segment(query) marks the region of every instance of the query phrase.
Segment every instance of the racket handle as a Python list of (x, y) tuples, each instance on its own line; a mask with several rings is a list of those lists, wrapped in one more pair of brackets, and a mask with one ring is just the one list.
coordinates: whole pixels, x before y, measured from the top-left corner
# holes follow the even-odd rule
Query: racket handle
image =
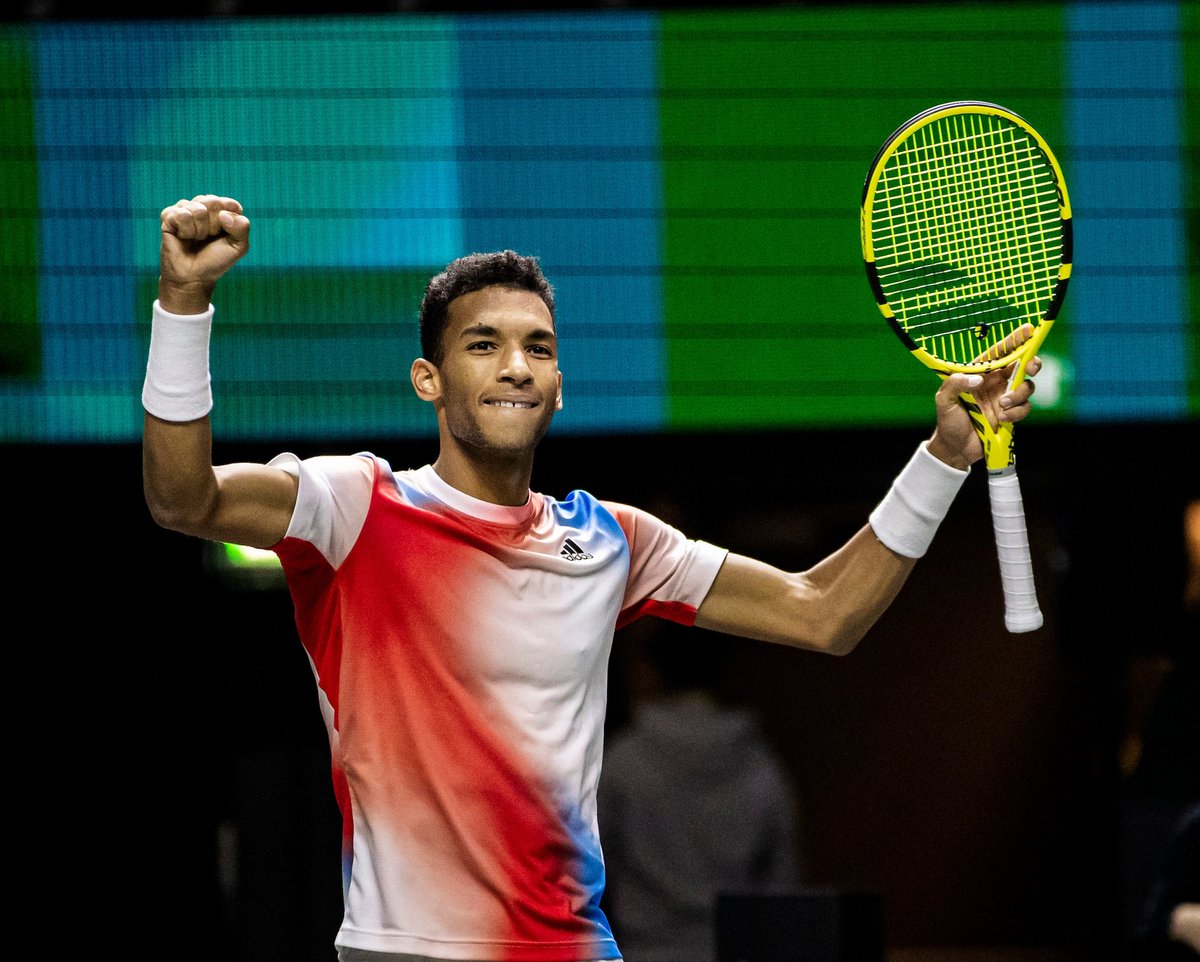
[(1043, 617), (1037, 600), (1021, 493), (1015, 469), (1011, 467), (989, 474), (989, 493), (1005, 603), (1005, 625), (1009, 632), (1016, 633), (1031, 631), (1043, 626)]

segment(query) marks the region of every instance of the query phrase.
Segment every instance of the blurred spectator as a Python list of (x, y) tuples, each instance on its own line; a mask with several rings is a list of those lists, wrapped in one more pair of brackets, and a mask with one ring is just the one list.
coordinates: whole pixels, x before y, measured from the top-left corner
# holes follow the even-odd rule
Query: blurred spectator
[(796, 800), (787, 776), (751, 712), (727, 704), (719, 692), (727, 641), (692, 628), (679, 631), (668, 623), (648, 619), (642, 694), (634, 703), (632, 722), (610, 740), (599, 788), (599, 814), (606, 864), (608, 910), (626, 962), (711, 962), (715, 957), (714, 909), (718, 892), (795, 891), (800, 884)]
[(1130, 662), (1128, 710), (1120, 757), (1124, 786), (1125, 884), (1130, 902), (1129, 957), (1137, 962), (1200, 962), (1200, 791), (1200, 498), (1188, 502), (1183, 513), (1185, 570), (1182, 585), (1181, 619), (1158, 646)]
[(1200, 498), (1187, 503), (1183, 516), (1185, 563), (1180, 620), (1155, 647), (1131, 661), (1127, 721), (1121, 749), (1121, 769), (1133, 794), (1183, 803), (1200, 800), (1200, 653)]
[(1135, 936), (1133, 958), (1138, 962), (1197, 962), (1200, 958), (1200, 802), (1190, 808), (1182, 819), (1161, 871), (1152, 888)]

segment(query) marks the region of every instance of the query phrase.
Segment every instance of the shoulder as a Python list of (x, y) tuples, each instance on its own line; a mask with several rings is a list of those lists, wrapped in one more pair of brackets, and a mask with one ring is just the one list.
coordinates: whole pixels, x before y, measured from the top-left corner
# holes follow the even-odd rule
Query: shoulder
[(647, 547), (684, 546), (688, 540), (682, 531), (652, 512), (626, 503), (607, 500), (601, 500), (597, 502), (601, 509), (614, 519), (621, 529), (630, 545)]
[(625, 503), (602, 499), (597, 499), (597, 505), (617, 520), (628, 534), (640, 525), (648, 527), (666, 526), (661, 520), (646, 510)]
[(324, 455), (302, 459), (288, 452), (277, 456), (269, 463), (293, 475), (299, 482), (296, 502), (286, 537), (311, 542), (335, 568), (347, 555), (361, 529), (367, 513), (378, 472), (387, 465), (370, 455)]
[(290, 452), (285, 452), (278, 455), (268, 462), (270, 466), (278, 467), (303, 480), (307, 478), (322, 478), (334, 483), (340, 482), (359, 483), (371, 481), (375, 478), (377, 457), (366, 452), (353, 455), (323, 455), (301, 458)]

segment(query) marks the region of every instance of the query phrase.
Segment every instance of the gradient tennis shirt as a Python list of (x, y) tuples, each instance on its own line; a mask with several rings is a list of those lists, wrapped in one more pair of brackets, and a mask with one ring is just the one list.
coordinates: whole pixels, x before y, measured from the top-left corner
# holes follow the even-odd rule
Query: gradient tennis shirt
[(337, 945), (442, 958), (563, 962), (620, 957), (609, 925), (599, 906), (605, 878), (594, 801), (602, 760), (608, 660), (614, 629), (646, 613), (690, 624), (727, 552), (693, 539), (645, 512), (575, 491), (561, 502), (533, 492), (524, 506), (510, 507), (479, 501), (447, 485), (430, 466), (395, 474), (385, 460), (366, 454), (305, 459), (283, 453), (271, 462), (299, 478), (298, 499), (286, 537), (274, 547), (286, 572), (301, 642), (309, 656), (331, 745), (334, 790), (343, 816), (344, 917)]

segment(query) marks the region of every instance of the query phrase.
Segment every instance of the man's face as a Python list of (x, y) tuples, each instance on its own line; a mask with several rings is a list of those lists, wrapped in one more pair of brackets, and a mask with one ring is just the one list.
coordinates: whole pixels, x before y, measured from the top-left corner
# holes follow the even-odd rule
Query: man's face
[(554, 413), (561, 402), (561, 375), (558, 368), (555, 329), (548, 309), (537, 293), (494, 286), (460, 296), (450, 303), (443, 338), (443, 362), (437, 367), (440, 396), (435, 403), (451, 435), (463, 444), (492, 451), (515, 453), (532, 450), (546, 433)]

